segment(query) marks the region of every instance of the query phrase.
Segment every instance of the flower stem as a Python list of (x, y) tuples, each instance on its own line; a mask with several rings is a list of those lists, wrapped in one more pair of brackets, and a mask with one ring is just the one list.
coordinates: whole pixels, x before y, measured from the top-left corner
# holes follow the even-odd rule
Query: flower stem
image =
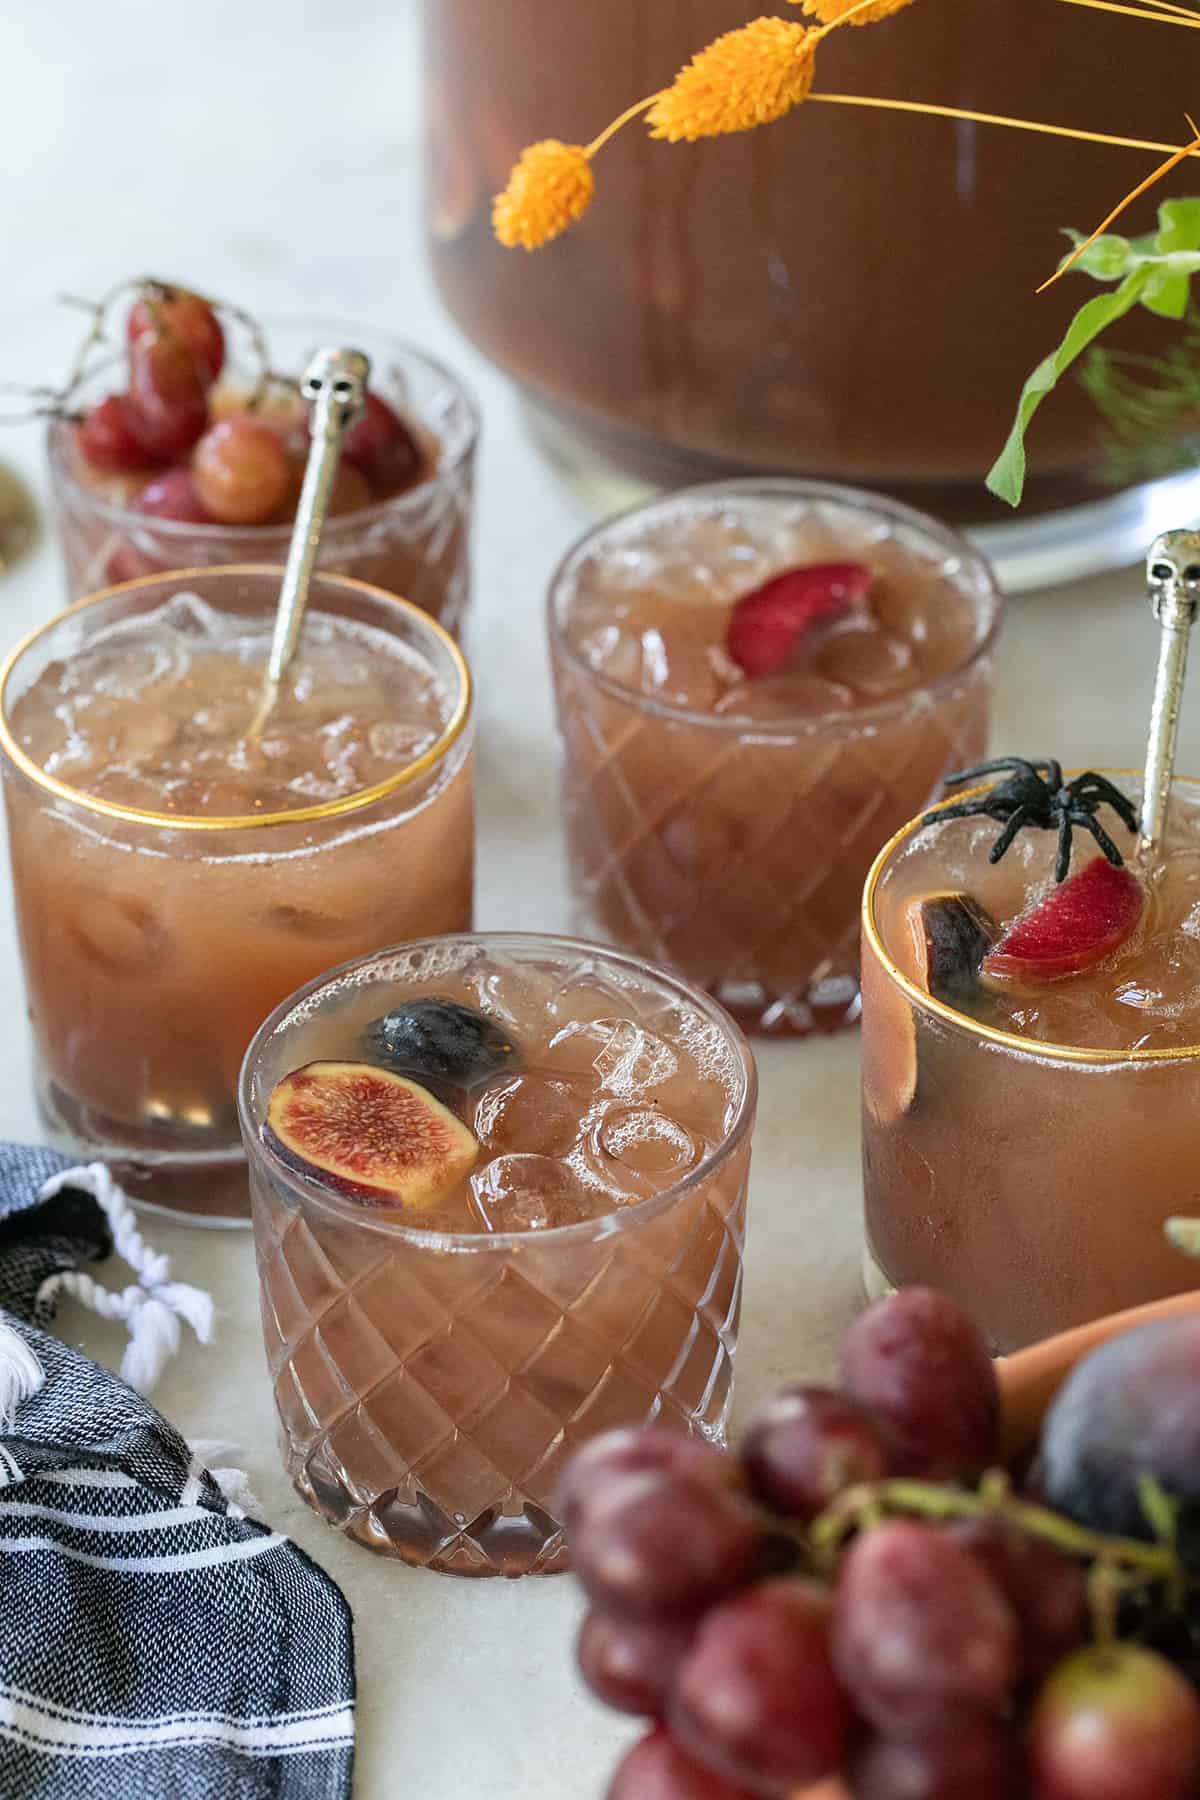
[(1156, 7), (1152, 9), (1143, 6), (1119, 4), (1116, 0), (1062, 0), (1062, 3), (1129, 16), (1155, 22), (1166, 23), (1191, 28), (1200, 28), (1200, 16), (1190, 13), (1184, 8), (1167, 7), (1160, 10)]
[(629, 122), (649, 109), (660, 97), (659, 91), (629, 107), (615, 119), (590, 143), (584, 147), (583, 155), (590, 160), (609, 140)]
[(812, 92), (806, 101), (899, 111), (1007, 127), (1048, 135), (1149, 152), (1171, 154), (1183, 149), (1187, 155), (1200, 154), (1197, 150), (1169, 143), (1107, 134), (1017, 118), (921, 102), (881, 97), (834, 94)]

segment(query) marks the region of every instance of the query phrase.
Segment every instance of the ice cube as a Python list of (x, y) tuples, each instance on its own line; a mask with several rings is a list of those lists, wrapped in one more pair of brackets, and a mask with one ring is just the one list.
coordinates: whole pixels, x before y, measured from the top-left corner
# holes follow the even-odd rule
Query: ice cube
[(546, 1230), (587, 1220), (609, 1209), (602, 1195), (590, 1193), (567, 1167), (551, 1158), (534, 1154), (511, 1154), (499, 1156), (471, 1176), (471, 1186), (477, 1212), (488, 1230), (496, 1232)]
[(844, 685), (871, 698), (879, 698), (898, 693), (912, 685), (914, 677), (913, 654), (910, 644), (882, 629), (859, 624), (831, 632), (818, 657), (819, 671), (827, 680)]
[(563, 1156), (574, 1148), (580, 1135), (580, 1121), (588, 1109), (589, 1096), (571, 1081), (534, 1071), (499, 1080), (487, 1088), (477, 1103), (474, 1125), (475, 1133), (486, 1147), (496, 1151), (529, 1153), (547, 1157)]
[(552, 1039), (549, 1048), (556, 1065), (581, 1070), (589, 1066), (598, 1074), (603, 1089), (616, 1096), (631, 1099), (644, 1095), (677, 1073), (678, 1056), (667, 1042), (628, 1019), (601, 1018), (592, 1021), (567, 1023)]
[(465, 984), (484, 1013), (508, 1029), (518, 1043), (544, 1031), (555, 1016), (555, 1003), (561, 991), (561, 980), (533, 964), (510, 959), (497, 952), (491, 952), (485, 963), (464, 972)]
[(814, 673), (798, 673), (775, 678), (743, 682), (726, 690), (715, 707), (716, 713), (763, 723), (798, 718), (808, 718), (844, 712), (854, 706), (853, 690), (845, 684)]
[(181, 637), (216, 642), (229, 638), (231, 631), (227, 615), (209, 605), (195, 594), (185, 591), (176, 594), (160, 608), (155, 618), (166, 628)]
[(703, 1146), (687, 1127), (658, 1106), (617, 1106), (606, 1112), (598, 1127), (597, 1140), (602, 1156), (619, 1171), (626, 1171), (644, 1179), (654, 1187), (665, 1186), (679, 1179), (699, 1162), (703, 1153)]
[(125, 976), (151, 972), (164, 963), (170, 951), (170, 940), (167, 931), (147, 904), (136, 894), (107, 893), (95, 889), (88, 892), (68, 920), (68, 934), (93, 962), (110, 974)]

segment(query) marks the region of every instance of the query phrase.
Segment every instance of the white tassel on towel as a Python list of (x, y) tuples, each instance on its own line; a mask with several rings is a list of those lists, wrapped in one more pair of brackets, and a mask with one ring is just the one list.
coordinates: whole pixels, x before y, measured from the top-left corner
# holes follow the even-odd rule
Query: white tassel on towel
[(6, 1429), (11, 1423), (17, 1407), (41, 1388), (45, 1380), (45, 1374), (37, 1357), (15, 1330), (0, 1321), (0, 1431)]
[(65, 1292), (101, 1316), (126, 1322), (130, 1338), (120, 1369), (122, 1378), (143, 1393), (149, 1393), (180, 1342), (180, 1318), (186, 1322), (203, 1345), (213, 1341), (214, 1309), (211, 1295), (195, 1287), (170, 1280), (170, 1259), (164, 1254), (151, 1251), (140, 1235), (129, 1200), (103, 1164), (96, 1163), (67, 1170), (48, 1179), (39, 1196), (45, 1201), (65, 1188), (80, 1188), (93, 1196), (107, 1217), (117, 1252), (139, 1278), (136, 1283), (120, 1291), (109, 1290), (83, 1270), (62, 1271), (47, 1278), (36, 1296), (40, 1306)]

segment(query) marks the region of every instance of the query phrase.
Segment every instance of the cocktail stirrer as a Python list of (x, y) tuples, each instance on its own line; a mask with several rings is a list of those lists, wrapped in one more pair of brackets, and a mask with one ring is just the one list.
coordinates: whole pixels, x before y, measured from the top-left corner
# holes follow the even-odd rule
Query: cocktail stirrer
[(1165, 831), (1190, 637), (1200, 599), (1200, 530), (1177, 529), (1162, 534), (1154, 540), (1147, 558), (1147, 582), (1152, 609), (1162, 629), (1151, 714), (1143, 790), (1141, 852), (1145, 862), (1159, 855)]
[(278, 698), (281, 682), (299, 641), (314, 565), (345, 433), (363, 415), (370, 365), (367, 355), (350, 348), (324, 348), (316, 352), (303, 375), (299, 389), (311, 408), (311, 443), (282, 583), (262, 699), (250, 732), (253, 738), (260, 734)]

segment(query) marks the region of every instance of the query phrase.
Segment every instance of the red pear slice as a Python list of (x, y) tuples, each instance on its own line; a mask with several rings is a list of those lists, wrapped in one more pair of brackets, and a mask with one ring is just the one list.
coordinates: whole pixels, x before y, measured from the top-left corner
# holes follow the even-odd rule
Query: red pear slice
[(1115, 867), (1101, 857), (1092, 861), (1020, 916), (982, 963), (982, 976), (990, 981), (1048, 983), (1074, 976), (1100, 963), (1129, 938), (1138, 924), (1145, 901), (1143, 886), (1126, 866)]
[(753, 679), (773, 675), (784, 669), (804, 634), (819, 620), (830, 618), (864, 603), (874, 579), (871, 569), (859, 563), (845, 562), (800, 566), (784, 572), (741, 598), (734, 607), (727, 627), (726, 650), (747, 676)]

